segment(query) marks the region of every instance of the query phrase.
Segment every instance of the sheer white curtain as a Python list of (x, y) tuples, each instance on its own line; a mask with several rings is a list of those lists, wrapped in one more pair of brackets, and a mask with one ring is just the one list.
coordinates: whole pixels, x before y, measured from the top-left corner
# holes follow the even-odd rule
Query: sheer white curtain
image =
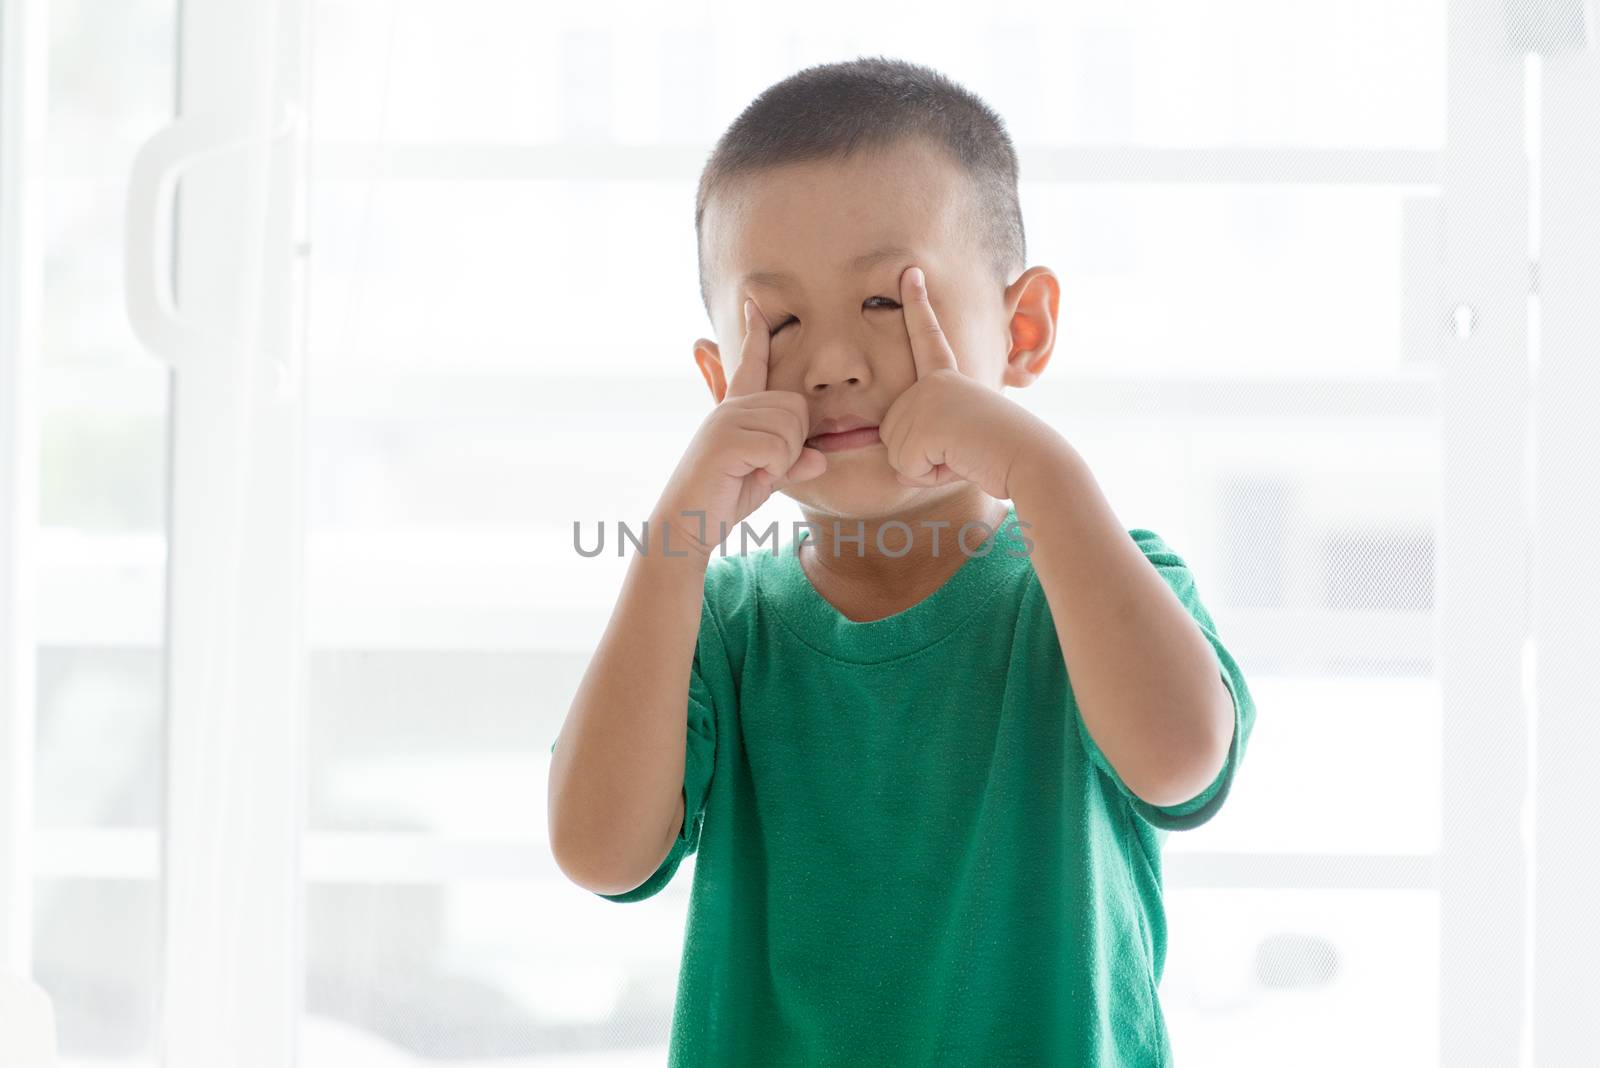
[[(35, 135), (4, 140), (4, 298), (25, 314), (0, 326), (8, 466), (0, 471), (10, 679), (0, 704), (11, 818), (0, 832), (8, 961), (52, 994), (65, 1059), (177, 1065), (655, 1064), (664, 1056), (693, 861), (651, 902), (618, 907), (566, 882), (544, 841), (547, 753), (622, 578), (623, 558), (575, 553), (572, 523), (641, 519), (710, 401), (690, 355), (711, 332), (697, 297), (692, 216), (697, 173), (721, 128), (764, 87), (807, 64), (880, 53), (934, 65), (1002, 113), (1019, 148), (1029, 257), (1062, 277), (1061, 330), (1049, 375), (1015, 398), (1049, 418), (1086, 456), (1126, 526), (1155, 529), (1190, 562), (1261, 711), (1247, 759), (1221, 816), (1166, 843), (1170, 947), (1161, 993), (1175, 1049), (1194, 1063), (1349, 1064), (1380, 1044), (1399, 1064), (1553, 1062), (1585, 1040), (1584, 879), (1578, 787), (1598, 740), (1584, 727), (1594, 579), (1571, 561), (1594, 498), (1589, 474), (1600, 259), (1592, 109), (1600, 68), (1586, 3), (1426, 2), (1014, 5), (992, 16), (958, 5), (593, 4), (565, 11), (510, 1), (1, 1), (36, 42), (0, 85), (31, 88)], [(751, 524), (796, 514), (778, 497)]]

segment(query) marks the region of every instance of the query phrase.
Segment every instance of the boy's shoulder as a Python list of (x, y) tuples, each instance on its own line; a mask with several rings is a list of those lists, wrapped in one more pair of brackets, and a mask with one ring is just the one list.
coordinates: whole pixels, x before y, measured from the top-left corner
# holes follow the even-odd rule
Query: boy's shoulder
[[(704, 581), (705, 599), (720, 617), (727, 618), (748, 610), (753, 606), (761, 591), (763, 577), (781, 562), (771, 548), (755, 549), (740, 553), (736, 545), (728, 547), (726, 555), (714, 554), (707, 566)], [(789, 545), (783, 545), (780, 551), (791, 552)]]

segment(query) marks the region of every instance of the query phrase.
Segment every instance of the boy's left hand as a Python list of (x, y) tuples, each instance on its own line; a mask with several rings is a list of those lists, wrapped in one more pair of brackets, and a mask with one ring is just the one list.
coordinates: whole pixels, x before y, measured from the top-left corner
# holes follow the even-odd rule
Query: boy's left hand
[(932, 309), (925, 282), (920, 268), (910, 267), (901, 274), (902, 305), (918, 379), (891, 404), (880, 423), (879, 436), (901, 483), (910, 486), (936, 486), (962, 480), (973, 482), (993, 498), (1012, 499), (1007, 483), (1016, 462), (1055, 430), (996, 390), (960, 372), (955, 355)]

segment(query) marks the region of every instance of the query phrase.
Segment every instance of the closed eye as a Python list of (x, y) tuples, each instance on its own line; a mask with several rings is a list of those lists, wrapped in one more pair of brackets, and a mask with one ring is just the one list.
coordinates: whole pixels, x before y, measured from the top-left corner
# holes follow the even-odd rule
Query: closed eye
[[(885, 301), (884, 305), (879, 306), (873, 310), (897, 310), (901, 306), (891, 299), (879, 296), (868, 298), (868, 302), (875, 301)], [(774, 335), (798, 319), (793, 316), (787, 316), (770, 332)]]

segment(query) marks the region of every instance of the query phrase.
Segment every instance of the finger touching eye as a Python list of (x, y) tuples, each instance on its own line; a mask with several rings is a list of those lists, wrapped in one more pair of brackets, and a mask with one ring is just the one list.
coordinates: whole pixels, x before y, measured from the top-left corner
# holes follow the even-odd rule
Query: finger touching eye
[[(873, 301), (880, 301), (884, 303), (871, 306), (871, 310), (899, 310), (900, 306), (898, 302), (886, 297), (873, 297), (868, 299), (868, 305)], [(771, 333), (775, 335), (789, 325), (798, 320), (793, 316), (787, 316), (774, 327)]]

